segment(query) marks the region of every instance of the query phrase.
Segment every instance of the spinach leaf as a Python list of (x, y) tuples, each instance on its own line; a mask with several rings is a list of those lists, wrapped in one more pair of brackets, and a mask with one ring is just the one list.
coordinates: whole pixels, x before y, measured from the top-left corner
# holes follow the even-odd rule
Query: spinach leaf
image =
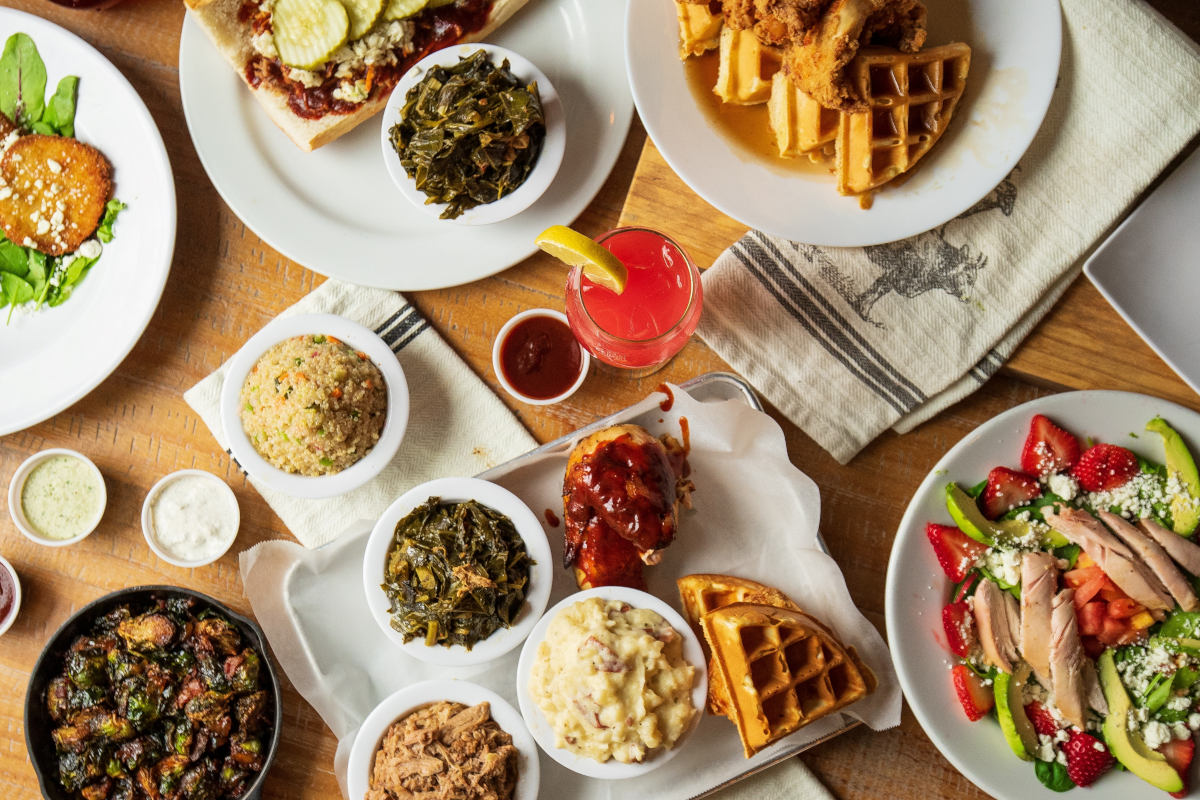
[(41, 119), (45, 104), (45, 94), (47, 75), (45, 66), (32, 39), (24, 33), (17, 33), (10, 36), (0, 57), (0, 110), (19, 126), (29, 128)]
[(1178, 611), (1169, 618), (1158, 632), (1160, 636), (1176, 638), (1200, 638), (1200, 612), (1188, 612)]
[(1056, 761), (1052, 762), (1037, 760), (1035, 764), (1035, 773), (1039, 781), (1050, 790), (1057, 792), (1064, 792), (1074, 788), (1076, 784), (1069, 777), (1065, 767)]
[(0, 235), (0, 271), (10, 273), (23, 278), (29, 271), (26, 250)]
[(0, 291), (7, 303), (11, 306), (8, 319), (11, 320), (12, 311), (18, 306), (28, 301), (34, 297), (34, 293), (32, 285), (14, 274), (6, 272), (0, 272)]
[(99, 240), (105, 243), (111, 242), (114, 236), (113, 230), (113, 226), (120, 211), (126, 209), (127, 205), (114, 198), (106, 204), (105, 211), (97, 230), (96, 235)]
[(41, 118), (41, 123), (50, 127), (56, 133), (61, 136), (74, 137), (74, 119), (76, 108), (76, 100), (79, 80), (78, 76), (67, 76), (61, 79), (55, 92), (47, 102)]

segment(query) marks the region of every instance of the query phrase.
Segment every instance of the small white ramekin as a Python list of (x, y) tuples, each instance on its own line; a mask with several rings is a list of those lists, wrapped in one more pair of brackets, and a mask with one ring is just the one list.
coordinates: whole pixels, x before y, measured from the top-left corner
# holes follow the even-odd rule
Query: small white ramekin
[(7, 572), (13, 581), (14, 589), (13, 603), (6, 618), (0, 620), (0, 635), (4, 635), (15, 621), (19, 613), (22, 596), (21, 583), (18, 575), (15, 569), (9, 561), (0, 555), (0, 568)]
[[(14, 473), (10, 482), (8, 496), (9, 512), (18, 530), (30, 540), (41, 545), (53, 547), (62, 547), (77, 543), (92, 533), (101, 521), (107, 505), (107, 494), (103, 475), (95, 464), (86, 456), (74, 450), (63, 448), (51, 448), (34, 454), (25, 460)], [(59, 455), (71, 456), (85, 463), (93, 474), (100, 488), (101, 498), (99, 509), (84, 532), (71, 538), (61, 539), (52, 539), (39, 535), (30, 524), (25, 516), (21, 501), (22, 492), (27, 478), (34, 468), (47, 459)]]
[(585, 348), (577, 343), (581, 355), (579, 375), (569, 388), (559, 395), (548, 398), (532, 398), (518, 391), (505, 377), (501, 361), (501, 349), (505, 340), (516, 325), (528, 318), (538, 316), (548, 317), (561, 321), (571, 331), (566, 315), (562, 312), (546, 308), (534, 308), (520, 312), (508, 320), (501, 328), (493, 342), (492, 355), (493, 371), (501, 385), (509, 395), (522, 402), (532, 405), (551, 405), (567, 399), (579, 389), (589, 373), (591, 356)]
[[(236, 540), (240, 525), (240, 508), (235, 494), (226, 482), (217, 476), (204, 470), (192, 469), (185, 469), (169, 473), (154, 484), (147, 494), (142, 506), (141, 515), (141, 526), (144, 537), (151, 550), (161, 559), (175, 566), (190, 568), (205, 566), (223, 557)], [(225, 546), (213, 556), (189, 561), (178, 558), (168, 553), (156, 540), (153, 512), (153, 503), (159, 493), (172, 482), (187, 476), (198, 476), (211, 483), (215, 492), (225, 498), (234, 510), (234, 533)]]

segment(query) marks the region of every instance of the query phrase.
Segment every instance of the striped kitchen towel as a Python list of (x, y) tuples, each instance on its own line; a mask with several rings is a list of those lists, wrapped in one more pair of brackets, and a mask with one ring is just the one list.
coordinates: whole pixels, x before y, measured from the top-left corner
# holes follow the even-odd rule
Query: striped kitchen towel
[(940, 227), (907, 240), (863, 248), (833, 248), (794, 243), (752, 231), (725, 252), (704, 275), (705, 314), (699, 332), (703, 339), (790, 419), (843, 464), (888, 427), (904, 433), (974, 391), (998, 369), (1079, 273), (1081, 259), (1200, 129), (1200, 57), (1194, 44), (1142, 2), (1062, 0), (1065, 32), (1059, 83), (1041, 131), (1012, 173), (974, 207)]
[[(403, 369), (410, 393), (410, 413), (402, 445), (390, 464), (374, 480), (342, 496), (317, 501), (286, 496), (249, 479), (295, 537), (308, 548), (327, 543), (355, 520), (377, 518), (401, 493), (422, 482), (444, 476), (469, 476), (484, 471), (536, 446), (536, 442), (501, 401), (436, 333), (416, 308), (399, 293), (328, 280), (279, 316), (301, 313), (333, 313), (372, 328), (392, 348)], [(220, 445), (229, 450), (218, 412), (221, 389), (228, 366), (228, 361), (185, 393), (184, 400), (200, 415)]]

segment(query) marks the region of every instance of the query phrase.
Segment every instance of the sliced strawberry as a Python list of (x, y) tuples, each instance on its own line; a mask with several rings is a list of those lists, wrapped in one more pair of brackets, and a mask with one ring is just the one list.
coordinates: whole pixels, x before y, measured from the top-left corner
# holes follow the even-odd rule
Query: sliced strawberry
[(994, 695), (990, 687), (986, 686), (977, 675), (964, 665), (960, 664), (955, 666), (952, 670), (952, 679), (957, 696), (969, 720), (976, 721), (980, 719), (990, 711), (994, 705)]
[(1030, 430), (1021, 454), (1021, 467), (1025, 473), (1038, 477), (1043, 477), (1072, 468), (1079, 456), (1080, 450), (1078, 442), (1074, 436), (1056, 425), (1044, 416), (1039, 414), (1034, 416), (1031, 422)]
[(1102, 741), (1091, 735), (1075, 729), (1063, 747), (1067, 760), (1067, 774), (1076, 785), (1087, 787), (1114, 766), (1115, 760)]
[(980, 580), (980, 575), (976, 572), (968, 575), (960, 584), (952, 599), (955, 603), (965, 601)]
[(954, 581), (962, 581), (974, 563), (987, 549), (986, 545), (972, 539), (956, 527), (932, 523), (928, 523), (926, 529), (927, 536), (933, 547), (939, 563), (947, 576)]
[(1136, 455), (1127, 449), (1116, 445), (1101, 443), (1091, 447), (1081, 455), (1072, 470), (1072, 474), (1083, 489), (1093, 492), (1112, 490), (1125, 484), (1140, 470)]
[(982, 510), (989, 519), (996, 519), (1012, 509), (1024, 505), (1041, 496), (1041, 487), (1036, 479), (1026, 474), (1003, 467), (996, 467), (989, 472), (986, 485), (980, 499)]
[(944, 607), (942, 614), (943, 623), (949, 647), (954, 654), (965, 658), (970, 651), (975, 641), (974, 622), (973, 616), (968, 605), (965, 601), (951, 603)]
[(1106, 611), (1106, 604), (1098, 601), (1087, 603), (1076, 609), (1076, 613), (1079, 633), (1082, 636), (1099, 636), (1104, 629), (1104, 623), (1107, 618)]
[(1179, 774), (1183, 781), (1183, 789), (1179, 792), (1171, 793), (1172, 797), (1181, 798), (1188, 794), (1190, 783), (1190, 768), (1195, 752), (1195, 739), (1171, 740), (1157, 748), (1167, 761)]
[(1059, 729), (1059, 725), (1048, 709), (1040, 702), (1035, 700), (1025, 706), (1026, 715), (1039, 735), (1054, 737)]

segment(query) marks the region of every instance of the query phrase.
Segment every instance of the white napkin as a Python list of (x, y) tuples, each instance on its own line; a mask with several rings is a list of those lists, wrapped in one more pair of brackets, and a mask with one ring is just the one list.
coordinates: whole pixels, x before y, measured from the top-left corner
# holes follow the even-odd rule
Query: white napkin
[[(301, 313), (334, 313), (374, 329), (392, 348), (403, 369), (410, 393), (410, 414), (403, 442), (393, 461), (374, 480), (342, 496), (320, 500), (299, 499), (273, 491), (250, 478), (251, 482), (297, 539), (307, 547), (319, 547), (344, 530), (347, 520), (376, 518), (397, 497), (412, 486), (437, 477), (474, 475), (535, 447), (537, 443), (498, 398), (430, 327), (419, 311), (397, 292), (352, 286), (335, 280), (329, 280), (279, 316)], [(221, 446), (229, 449), (219, 415), (219, 399), (228, 361), (184, 394), (185, 401), (199, 414)]]
[(940, 228), (901, 242), (866, 248), (831, 248), (795, 243), (752, 231), (726, 251), (704, 275), (705, 313), (699, 331), (704, 340), (790, 419), (843, 464), (888, 426), (904, 433), (977, 389), (998, 369), (1078, 274), (1080, 260), (1200, 128), (1200, 58), (1194, 45), (1142, 1), (1062, 0), (1064, 37), (1059, 82), (1041, 130), (1014, 171), (979, 204)]

